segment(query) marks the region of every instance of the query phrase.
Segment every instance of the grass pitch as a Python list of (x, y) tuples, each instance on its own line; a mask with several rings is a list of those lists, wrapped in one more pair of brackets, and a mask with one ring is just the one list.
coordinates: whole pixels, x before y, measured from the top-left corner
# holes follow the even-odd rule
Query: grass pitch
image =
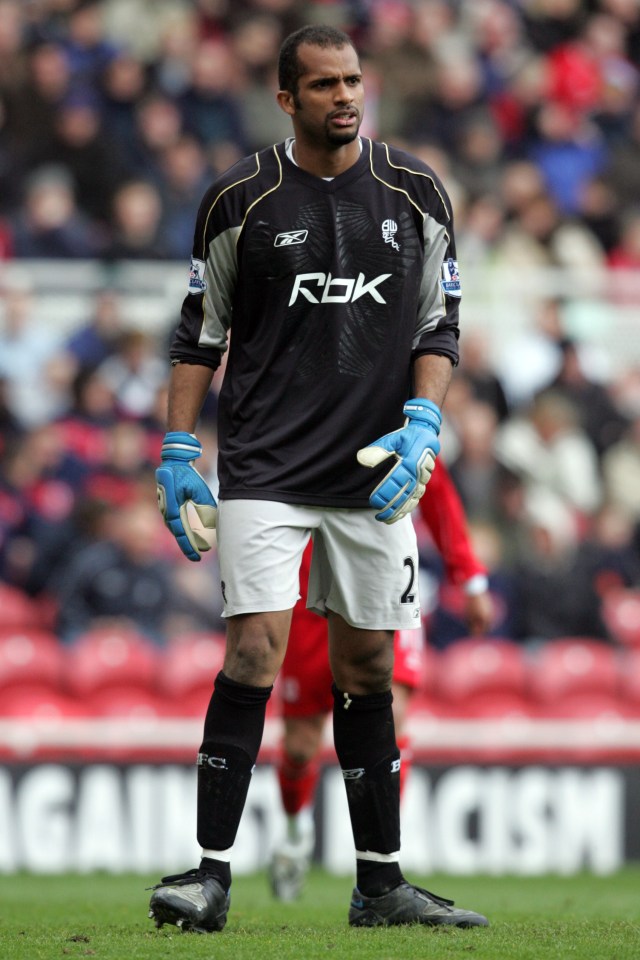
[(458, 903), (487, 914), (492, 924), (488, 929), (463, 930), (440, 928), (349, 929), (346, 918), (352, 883), (348, 880), (313, 870), (301, 901), (283, 905), (272, 900), (264, 873), (235, 879), (230, 916), (224, 932), (211, 935), (184, 934), (167, 925), (158, 932), (146, 915), (150, 886), (157, 877), (86, 875), (40, 877), (24, 875), (0, 877), (0, 957), (4, 960), (61, 960), (90, 957), (102, 960), (164, 960), (168, 958), (231, 960), (317, 960), (335, 957), (344, 960), (557, 960), (639, 960), (640, 956), (640, 865), (609, 877), (497, 878), (493, 877), (409, 879), (456, 899)]

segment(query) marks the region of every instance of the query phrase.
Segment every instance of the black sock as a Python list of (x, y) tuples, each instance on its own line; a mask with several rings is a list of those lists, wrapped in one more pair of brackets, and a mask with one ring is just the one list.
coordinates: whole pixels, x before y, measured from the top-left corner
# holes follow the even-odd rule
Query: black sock
[(397, 886), (403, 880), (398, 861), (400, 846), (400, 792), (399, 788), (400, 756), (395, 739), (391, 692), (366, 695), (345, 694), (334, 687), (334, 744), (343, 773), (356, 851), (366, 855), (366, 859), (357, 856), (357, 887), (365, 896), (380, 896)]
[[(255, 687), (233, 681), (221, 671), (216, 678), (213, 692), (204, 723), (204, 738), (198, 757), (197, 835), (199, 843), (205, 850), (228, 850), (234, 843), (262, 738), (267, 702), (273, 687)], [(228, 877), (227, 883), (221, 875), (220, 880), (227, 888), (230, 881), (229, 863), (204, 857), (203, 868), (213, 873), (213, 865), (223, 864), (216, 872)]]

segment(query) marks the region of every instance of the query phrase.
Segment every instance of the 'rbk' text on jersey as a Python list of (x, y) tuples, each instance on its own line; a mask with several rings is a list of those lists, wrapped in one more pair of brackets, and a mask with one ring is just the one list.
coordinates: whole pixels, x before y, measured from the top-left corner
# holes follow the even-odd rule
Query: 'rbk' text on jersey
[[(376, 288), (390, 277), (390, 273), (382, 274), (368, 282), (361, 272), (356, 279), (337, 278), (331, 275), (318, 272), (296, 275), (289, 303), (289, 307), (293, 305), (301, 294), (311, 303), (339, 303), (356, 302), (361, 296), (369, 295), (379, 303), (383, 304), (387, 302)], [(317, 296), (304, 284), (315, 284)], [(318, 287), (322, 290), (321, 296)]]

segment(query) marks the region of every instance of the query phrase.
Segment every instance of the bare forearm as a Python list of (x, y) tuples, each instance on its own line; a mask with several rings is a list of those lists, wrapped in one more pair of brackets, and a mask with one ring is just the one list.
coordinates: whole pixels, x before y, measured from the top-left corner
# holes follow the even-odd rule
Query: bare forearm
[(172, 367), (169, 386), (167, 431), (185, 431), (189, 433), (194, 433), (202, 406), (210, 386), (213, 372), (209, 367), (194, 364), (178, 363)]
[(452, 375), (453, 368), (449, 358), (434, 354), (425, 354), (415, 359), (413, 372), (414, 382), (414, 396), (430, 400), (439, 407), (443, 405)]

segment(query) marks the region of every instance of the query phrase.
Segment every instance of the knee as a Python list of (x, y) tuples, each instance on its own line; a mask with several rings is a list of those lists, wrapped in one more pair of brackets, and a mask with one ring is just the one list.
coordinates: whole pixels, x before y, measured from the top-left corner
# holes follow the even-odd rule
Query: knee
[(262, 625), (247, 623), (242, 630), (229, 630), (224, 666), (225, 674), (236, 681), (257, 686), (268, 686), (273, 683), (281, 664), (286, 646), (275, 632)]
[(391, 688), (393, 669), (393, 659), (386, 648), (370, 650), (366, 654), (348, 661), (341, 661), (335, 665), (334, 678), (339, 689), (362, 695), (385, 692)]

